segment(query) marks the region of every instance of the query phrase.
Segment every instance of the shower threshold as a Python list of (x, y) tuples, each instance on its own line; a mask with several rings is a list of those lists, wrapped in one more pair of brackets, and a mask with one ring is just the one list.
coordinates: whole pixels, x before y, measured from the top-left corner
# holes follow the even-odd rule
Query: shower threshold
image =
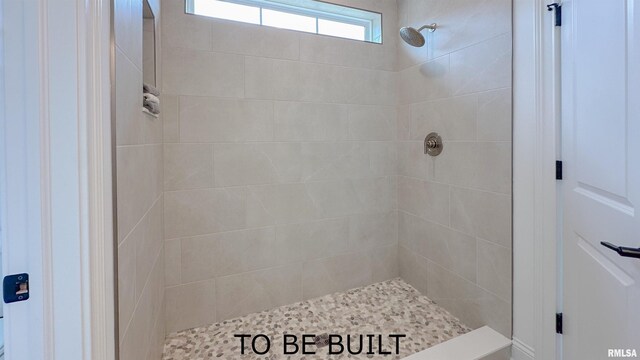
[(264, 311), (202, 327), (169, 334), (165, 342), (163, 360), (222, 359), (364, 359), (376, 358), (401, 359), (470, 332), (470, 329), (449, 313), (400, 279), (392, 280)]

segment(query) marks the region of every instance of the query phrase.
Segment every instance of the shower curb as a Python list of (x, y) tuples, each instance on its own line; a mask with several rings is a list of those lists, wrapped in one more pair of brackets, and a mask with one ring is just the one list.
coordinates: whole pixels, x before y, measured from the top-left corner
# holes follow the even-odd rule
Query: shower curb
[(404, 358), (403, 360), (478, 360), (495, 353), (510, 346), (512, 342), (508, 339), (488, 326), (483, 327), (452, 339), (415, 354)]

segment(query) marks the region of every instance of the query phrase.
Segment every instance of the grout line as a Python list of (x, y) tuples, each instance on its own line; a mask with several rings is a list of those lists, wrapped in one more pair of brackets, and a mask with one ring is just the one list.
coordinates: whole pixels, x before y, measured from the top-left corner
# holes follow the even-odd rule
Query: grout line
[[(276, 182), (266, 183), (251, 184), (214, 187), (204, 187), (189, 189), (163, 190), (162, 193), (175, 193), (190, 192), (210, 190), (236, 190), (256, 188), (277, 187), (292, 185), (299, 185), (335, 183), (350, 183), (356, 181), (376, 181), (387, 180), (391, 184), (396, 175), (389, 174), (380, 176), (347, 178), (327, 179), (285, 182), (280, 183)], [(356, 213), (346, 215), (355, 215)]]
[(349, 220), (355, 217), (362, 216), (385, 216), (399, 210), (392, 209), (388, 211), (371, 212), (350, 214), (342, 216), (318, 219), (314, 219), (309, 221), (281, 224), (272, 224), (263, 226), (243, 228), (203, 234), (182, 236), (180, 237), (165, 238), (164, 241), (174, 241), (184, 239), (221, 234), (226, 234), (244, 231), (258, 230), (265, 229), (286, 227), (313, 224), (317, 224), (325, 222), (341, 220)]
[[(149, 287), (149, 283), (152, 277), (153, 270), (155, 269), (157, 264), (160, 260), (160, 257), (163, 253), (162, 248), (155, 256), (151, 270), (149, 274), (145, 280), (145, 284), (144, 285), (139, 299), (136, 299), (131, 316), (129, 320), (126, 325), (125, 330), (122, 334), (123, 339), (125, 338), (132, 323), (144, 295), (145, 290)], [(165, 273), (164, 275), (164, 271), (161, 275), (162, 281), (164, 284)], [(138, 275), (134, 274), (134, 279)], [(135, 287), (134, 290), (135, 293)]]
[[(313, 145), (322, 144), (338, 144), (345, 143), (343, 144), (356, 143), (384, 143), (395, 144), (396, 140), (389, 140), (385, 139), (381, 140), (360, 140), (356, 139), (352, 140), (340, 139), (329, 139), (327, 140), (278, 140), (274, 141), (268, 140), (251, 140), (229, 141), (194, 141), (172, 142), (168, 142), (153, 144), (129, 145), (121, 145), (117, 148), (126, 147), (152, 145), (174, 144), (179, 145), (192, 145), (199, 144), (204, 145), (208, 144), (225, 145), (243, 145), (266, 144), (315, 144)], [(508, 141), (487, 141), (487, 143), (511, 143)], [(419, 141), (401, 141), (404, 142), (420, 142)]]
[(181, 129), (180, 112), (181, 104), (180, 106), (181, 100), (181, 96), (177, 95), (175, 96), (176, 100), (176, 107), (175, 111), (176, 111), (175, 117), (177, 126), (177, 136), (178, 142), (181, 142)]
[(306, 259), (301, 259), (283, 264), (261, 268), (253, 269), (230, 274), (218, 275), (205, 279), (166, 286), (165, 289), (173, 288), (216, 280), (223, 278), (252, 274), (270, 270), (281, 269), (298, 265), (300, 265), (303, 270), (306, 264), (325, 261), (339, 257), (348, 256), (371, 256), (371, 252), (376, 250), (385, 249), (396, 246), (396, 244), (385, 244), (387, 245), (368, 248), (361, 251), (348, 250), (346, 251), (318, 258)]
[(438, 185), (449, 186), (453, 189), (459, 189), (484, 193), (489, 194), (497, 195), (502, 197), (506, 196), (510, 198), (512, 197), (512, 192), (507, 193), (503, 193), (490, 190), (483, 189), (470, 187), (462, 185), (458, 185), (454, 184), (446, 183), (434, 180), (430, 180), (403, 175), (398, 175), (399, 178), (403, 178), (425, 182), (436, 184)]
[[(423, 62), (414, 64), (404, 68), (397, 69), (398, 72), (401, 72), (411, 68), (421, 66), (432, 61), (439, 59), (445, 56), (449, 56), (450, 55), (470, 48), (481, 44), (487, 42), (494, 40), (502, 36), (508, 35), (512, 37), (512, 31), (507, 31), (478, 41), (467, 45), (449, 52), (445, 54), (427, 60)], [(512, 51), (513, 49), (509, 50)]]
[[(119, 246), (126, 241), (141, 223), (147, 216), (154, 207), (159, 200), (163, 197), (165, 191), (162, 190), (158, 196), (152, 203), (142, 216), (138, 220), (134, 225), (130, 231), (124, 236), (123, 235), (122, 241), (118, 240), (118, 246)], [(163, 211), (164, 213), (164, 208)]]
[(301, 60), (301, 52), (299, 49), (299, 54), (297, 59), (293, 58), (287, 58), (257, 54), (244, 53), (236, 52), (207, 49), (199, 49), (188, 47), (174, 46), (166, 46), (163, 50), (167, 49), (174, 50), (181, 50), (187, 52), (196, 52), (212, 54), (228, 55), (270, 60), (286, 62), (293, 62), (305, 65), (332, 66), (337, 68), (346, 69), (366, 71), (373, 71), (393, 74), (397, 74), (399, 71), (393, 66), (389, 69), (373, 67), (356, 66), (334, 63), (314, 61), (305, 60)]
[(121, 149), (134, 148), (139, 147), (137, 148), (146, 147), (152, 147), (159, 146), (161, 147), (165, 145), (167, 143), (161, 142), (157, 142), (159, 143), (152, 143), (136, 144), (116, 145), (116, 149)]

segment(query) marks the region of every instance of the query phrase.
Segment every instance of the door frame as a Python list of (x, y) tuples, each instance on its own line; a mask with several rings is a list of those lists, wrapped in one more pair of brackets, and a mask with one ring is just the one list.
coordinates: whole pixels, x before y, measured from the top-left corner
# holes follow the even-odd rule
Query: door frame
[(546, 5), (554, 1), (548, 0), (513, 0), (514, 61), (513, 120), (514, 129), (513, 136), (513, 221), (514, 250), (513, 269), (514, 273), (513, 328), (513, 359), (542, 359), (546, 360), (561, 359), (561, 336), (555, 333), (555, 313), (561, 311), (562, 262), (561, 251), (558, 200), (560, 183), (555, 178), (555, 161), (560, 159), (559, 146), (560, 105), (558, 52), (559, 30), (553, 25), (554, 13), (547, 11)]
[[(8, 305), (9, 322), (20, 323), (29, 331), (29, 348), (35, 359), (110, 360), (115, 358), (114, 236), (113, 226), (111, 150), (111, 5), (109, 0), (74, 0), (52, 3), (45, 0), (2, 1), (5, 30), (11, 29), (12, 36), (20, 36), (25, 48), (16, 47), (2, 55), (7, 64), (22, 64), (19, 74), (5, 80), (11, 87), (22, 82), (27, 89), (17, 94), (3, 94), (17, 111), (0, 117), (3, 140), (18, 139), (14, 142), (6, 141), (2, 155), (9, 156), (16, 153), (29, 161), (35, 171), (26, 171), (26, 165), (11, 165), (3, 175), (15, 183), (18, 176), (27, 180), (20, 194), (33, 200), (28, 212), (16, 212), (16, 202), (3, 203), (9, 215), (12, 209), (29, 222), (35, 236), (21, 237), (28, 243), (29, 269), (34, 269), (32, 276), (32, 310)], [(7, 348), (8, 360), (13, 360), (10, 347), (14, 341), (10, 339)], [(31, 143), (21, 144), (18, 140), (23, 138), (34, 139)]]

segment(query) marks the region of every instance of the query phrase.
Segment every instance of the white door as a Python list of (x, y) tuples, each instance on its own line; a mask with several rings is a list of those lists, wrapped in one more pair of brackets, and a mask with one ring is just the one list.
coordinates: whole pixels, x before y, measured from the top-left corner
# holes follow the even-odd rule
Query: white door
[(562, 47), (562, 148), (565, 167), (563, 184), (564, 298), (564, 360), (606, 359), (618, 355), (630, 355), (635, 351), (640, 357), (640, 259), (624, 257), (600, 244), (604, 242), (635, 249), (640, 248), (640, 0), (567, 0), (563, 2)]

